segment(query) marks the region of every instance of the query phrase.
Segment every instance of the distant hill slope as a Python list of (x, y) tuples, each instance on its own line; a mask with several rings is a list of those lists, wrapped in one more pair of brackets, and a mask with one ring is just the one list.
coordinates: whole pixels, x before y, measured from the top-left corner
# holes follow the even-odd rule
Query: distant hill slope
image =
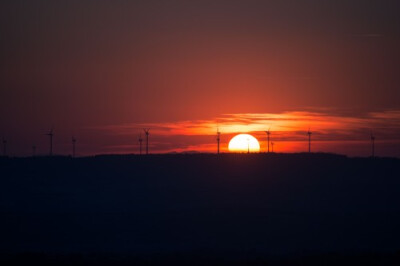
[(178, 252), (197, 252), (239, 257), (245, 254), (278, 255), (336, 252), (392, 252), (400, 249), (400, 160), (388, 158), (349, 158), (337, 155), (326, 154), (175, 154), (171, 155), (129, 156), (101, 156), (73, 159), (68, 157), (6, 158), (0, 158), (1, 177), (0, 182), (0, 251), (4, 253), (23, 252), (106, 252), (141, 255), (148, 254), (174, 254)]

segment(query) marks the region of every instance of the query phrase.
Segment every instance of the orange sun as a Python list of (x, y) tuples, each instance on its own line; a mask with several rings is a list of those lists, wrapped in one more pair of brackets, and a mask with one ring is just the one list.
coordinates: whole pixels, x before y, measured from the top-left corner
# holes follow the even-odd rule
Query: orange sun
[(251, 152), (259, 152), (260, 150), (260, 146), (258, 140), (254, 137), (248, 134), (239, 134), (234, 137), (230, 140), (228, 148), (230, 152), (240, 152), (244, 153)]

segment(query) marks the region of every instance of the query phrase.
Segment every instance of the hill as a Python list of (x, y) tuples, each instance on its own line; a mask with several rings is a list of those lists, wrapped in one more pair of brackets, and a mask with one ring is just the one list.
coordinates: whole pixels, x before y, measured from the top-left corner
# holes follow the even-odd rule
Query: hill
[(28, 252), (35, 254), (114, 254), (142, 258), (167, 257), (192, 258), (207, 257), (237, 260), (252, 258), (290, 257), (327, 254), (394, 254), (400, 247), (400, 160), (391, 158), (348, 158), (340, 155), (326, 154), (173, 154), (141, 156), (136, 155), (116, 156), (99, 156), (73, 159), (68, 157), (0, 158), (1, 177), (0, 182), (0, 250), (7, 258), (13, 254)]

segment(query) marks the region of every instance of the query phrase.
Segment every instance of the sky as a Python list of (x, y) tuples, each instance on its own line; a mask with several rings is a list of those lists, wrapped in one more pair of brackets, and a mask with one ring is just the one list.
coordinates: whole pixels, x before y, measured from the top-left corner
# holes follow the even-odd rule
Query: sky
[(359, 156), (370, 156), (370, 133), (375, 134), (377, 155), (400, 157), (400, 31), (399, 0), (343, 0), (333, 1), (323, 0), (239, 1), (235, 0), (191, 1), (137, 1), (117, 0), (43, 1), (2, 0), (0, 6), (0, 135), (7, 140), (8, 155), (25, 156), (32, 154), (32, 146), (36, 145), (38, 154), (48, 154), (48, 139), (45, 135), (53, 126), (55, 154), (71, 154), (71, 135), (77, 137), (77, 153), (82, 156), (103, 153), (138, 153), (138, 137), (143, 127), (151, 127), (150, 150), (154, 153), (185, 152), (191, 151), (212, 152), (216, 150), (215, 132), (218, 125), (222, 133), (221, 148), (225, 152), (230, 138), (239, 133), (251, 133), (260, 140), (261, 148), (265, 150), (265, 130), (272, 128), (276, 150), (283, 152), (304, 152), (307, 148), (307, 129), (313, 130), (313, 150)]

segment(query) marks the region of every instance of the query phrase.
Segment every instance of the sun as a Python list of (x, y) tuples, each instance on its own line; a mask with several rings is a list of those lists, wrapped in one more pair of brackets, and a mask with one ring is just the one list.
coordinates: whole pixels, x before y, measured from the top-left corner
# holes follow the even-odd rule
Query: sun
[(229, 143), (228, 148), (230, 152), (246, 152), (244, 153), (251, 152), (258, 152), (260, 151), (260, 147), (259, 143), (257, 139), (251, 135), (247, 134), (239, 134), (232, 138)]

